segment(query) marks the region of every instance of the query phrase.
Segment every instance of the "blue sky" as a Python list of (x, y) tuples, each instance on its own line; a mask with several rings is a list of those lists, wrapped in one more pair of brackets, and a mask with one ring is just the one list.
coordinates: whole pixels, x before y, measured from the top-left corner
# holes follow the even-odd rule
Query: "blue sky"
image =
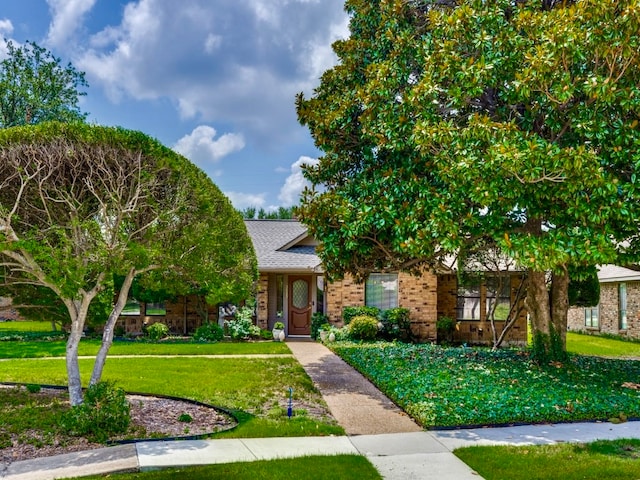
[[(81, 108), (89, 113), (89, 121), (104, 125), (116, 125), (142, 131), (183, 154), (203, 169), (240, 210), (250, 206), (268, 209), (295, 204), (304, 185), (299, 165), (315, 161), (319, 154), (307, 130), (297, 123), (294, 102), (295, 94), (301, 91), (311, 94), (322, 73), (337, 62), (330, 43), (348, 35), (348, 22), (341, 0), (5, 0), (0, 5), (0, 36), (20, 44), (28, 40), (36, 42), (85, 73), (90, 86)], [(0, 58), (4, 55), (4, 44), (0, 41)]]

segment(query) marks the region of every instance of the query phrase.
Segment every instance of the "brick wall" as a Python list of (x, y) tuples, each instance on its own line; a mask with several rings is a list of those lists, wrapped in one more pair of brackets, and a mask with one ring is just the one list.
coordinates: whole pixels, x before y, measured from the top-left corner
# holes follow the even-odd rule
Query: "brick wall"
[[(426, 273), (421, 276), (414, 276), (400, 272), (398, 279), (399, 287), (398, 306), (410, 309), (411, 326), (413, 333), (422, 341), (435, 340), (436, 330), (435, 323), (437, 316), (437, 277), (430, 273)], [(356, 283), (351, 276), (339, 281), (328, 284), (325, 291), (326, 299), (326, 311), (331, 323), (342, 325), (342, 309), (347, 306), (362, 306), (365, 302), (365, 285)]]
[(123, 327), (126, 334), (141, 334), (143, 330), (144, 325), (148, 326), (154, 323), (161, 322), (168, 326), (171, 334), (176, 335), (192, 334), (196, 329), (204, 323), (201, 313), (206, 308), (210, 322), (217, 322), (218, 316), (218, 310), (216, 306), (208, 306), (204, 303), (204, 299), (193, 296), (180, 297), (173, 302), (166, 302), (166, 315), (148, 316), (144, 315), (145, 309), (145, 303), (140, 304), (140, 315), (132, 315), (120, 316), (116, 324), (116, 328)]
[(343, 280), (326, 284), (325, 295), (326, 313), (331, 323), (335, 324), (342, 325), (342, 311), (344, 306), (359, 306), (364, 305), (365, 299), (365, 293), (364, 284), (359, 284), (354, 281), (352, 277), (348, 276)]
[(256, 324), (263, 329), (267, 329), (268, 325), (269, 311), (269, 275), (266, 273), (260, 273), (257, 295), (256, 318)]
[(419, 276), (411, 275), (404, 273), (399, 273), (399, 295), (398, 302), (400, 307), (410, 309), (411, 328), (414, 335), (421, 341), (435, 341), (437, 334), (436, 324), (438, 305), (438, 278), (433, 274), (429, 272), (425, 272)]

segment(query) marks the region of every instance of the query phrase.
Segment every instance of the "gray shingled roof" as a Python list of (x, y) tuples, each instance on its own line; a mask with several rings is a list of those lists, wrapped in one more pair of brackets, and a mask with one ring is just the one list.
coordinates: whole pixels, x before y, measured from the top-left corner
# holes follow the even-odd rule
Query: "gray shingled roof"
[(609, 265), (603, 265), (598, 267), (598, 278), (601, 283), (614, 282), (636, 281), (640, 280), (640, 271), (630, 269), (623, 267), (607, 264)]
[(315, 254), (315, 245), (309, 245), (309, 238), (306, 227), (296, 220), (245, 220), (245, 224), (253, 243), (257, 258), (259, 271), (266, 272), (281, 272), (322, 271), (320, 258)]

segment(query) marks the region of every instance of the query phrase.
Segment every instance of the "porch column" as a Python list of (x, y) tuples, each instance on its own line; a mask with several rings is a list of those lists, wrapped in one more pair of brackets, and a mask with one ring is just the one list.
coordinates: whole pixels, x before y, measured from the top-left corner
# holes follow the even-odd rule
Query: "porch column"
[(257, 295), (256, 325), (263, 329), (268, 329), (268, 291), (269, 293), (268, 284), (269, 275), (265, 273), (261, 273), (259, 279)]

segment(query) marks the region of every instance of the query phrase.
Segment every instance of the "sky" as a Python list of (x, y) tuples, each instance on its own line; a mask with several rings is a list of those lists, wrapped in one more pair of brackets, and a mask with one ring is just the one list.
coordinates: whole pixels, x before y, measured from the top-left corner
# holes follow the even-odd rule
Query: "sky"
[[(342, 0), (0, 0), (0, 37), (21, 44), (28, 40), (47, 48), (65, 64), (71, 62), (77, 70), (85, 72), (89, 86), (80, 108), (89, 113), (88, 122), (142, 131), (184, 155), (205, 171), (239, 210), (252, 206), (268, 210), (295, 205), (306, 183), (301, 172), (301, 164), (315, 162), (320, 155), (307, 129), (297, 122), (294, 97), (299, 91), (311, 96), (323, 72), (338, 61), (330, 47), (334, 40), (348, 37), (348, 20)], [(4, 53), (4, 43), (0, 41), (0, 58)]]

